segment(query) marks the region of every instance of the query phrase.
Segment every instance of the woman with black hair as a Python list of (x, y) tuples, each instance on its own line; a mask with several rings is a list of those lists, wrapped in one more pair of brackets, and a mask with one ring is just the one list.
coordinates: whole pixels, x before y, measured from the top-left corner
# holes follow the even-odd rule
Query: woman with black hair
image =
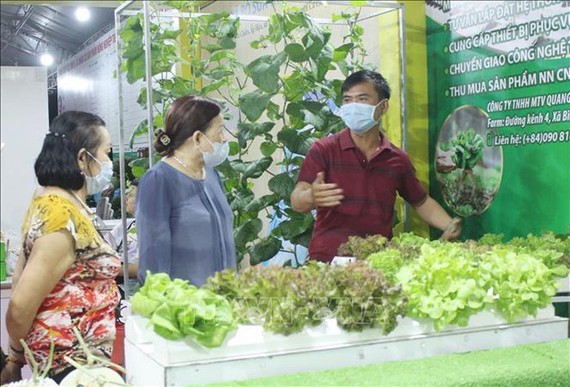
[(20, 339), (24, 339), (40, 367), (46, 367), (52, 342), (55, 350), (49, 376), (59, 383), (73, 368), (63, 359), (66, 355), (80, 362), (86, 358), (72, 329), (78, 329), (90, 352), (97, 356), (110, 358), (115, 334), (115, 308), (120, 298), (115, 279), (121, 268), (121, 262), (115, 251), (100, 236), (94, 224), (94, 215), (85, 203), (86, 196), (99, 192), (107, 186), (112, 176), (112, 165), (108, 155), (111, 149), (110, 136), (103, 120), (96, 115), (84, 112), (68, 111), (55, 118), (44, 141), (42, 149), (35, 163), (35, 172), (42, 189), (32, 200), (23, 223), (23, 242), (22, 251), (14, 272), (11, 297), (6, 316), (6, 325), (10, 338), (8, 359), (1, 375), (1, 384), (20, 379), (25, 358)]
[(154, 147), (164, 157), (140, 179), (137, 195), (137, 231), (140, 257), (138, 270), (139, 280), (143, 283), (148, 269), (151, 273), (164, 272), (175, 278), (185, 279), (195, 286), (203, 285), (207, 278), (224, 269), (236, 267), (235, 243), (233, 236), (233, 214), (226, 198), (222, 182), (214, 167), (226, 160), (229, 153), (229, 145), (225, 138), (225, 128), (220, 106), (211, 99), (194, 96), (185, 96), (176, 100), (171, 106), (166, 117), (164, 131), (159, 131)]

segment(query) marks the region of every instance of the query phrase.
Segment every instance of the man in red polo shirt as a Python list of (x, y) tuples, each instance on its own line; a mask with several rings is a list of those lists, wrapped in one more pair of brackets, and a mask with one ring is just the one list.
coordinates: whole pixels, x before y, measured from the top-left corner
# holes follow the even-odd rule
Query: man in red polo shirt
[(459, 219), (452, 219), (440, 205), (428, 195), (417, 179), (414, 168), (408, 155), (391, 143), (380, 130), (380, 120), (389, 107), (390, 89), (383, 75), (376, 72), (365, 70), (351, 74), (342, 85), (343, 103), (340, 114), (347, 126), (343, 131), (315, 142), (309, 150), (299, 173), (296, 186), (291, 196), (292, 208), (299, 212), (308, 212), (317, 207), (317, 214), (313, 234), (309, 246), (309, 259), (329, 262), (334, 258), (340, 245), (348, 240), (349, 236), (383, 235), (391, 239), (395, 200), (398, 193), (409, 203), (426, 223), (443, 231), (442, 239), (456, 239), (461, 233), (461, 223)]

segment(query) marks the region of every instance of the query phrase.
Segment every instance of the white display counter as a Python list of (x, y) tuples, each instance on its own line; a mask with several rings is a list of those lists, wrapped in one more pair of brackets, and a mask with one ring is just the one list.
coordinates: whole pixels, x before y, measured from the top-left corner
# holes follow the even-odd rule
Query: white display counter
[(138, 316), (129, 316), (125, 327), (125, 357), (128, 383), (139, 386), (176, 386), (230, 381), (371, 364), (389, 361), (416, 359), (445, 354), (457, 353), (565, 339), (568, 333), (568, 319), (554, 316), (554, 309), (550, 307), (540, 311), (536, 318), (531, 318), (512, 324), (507, 324), (490, 312), (483, 312), (471, 317), (469, 326), (464, 328), (451, 327), (441, 332), (434, 332), (430, 326), (408, 318), (401, 319), (395, 331), (383, 337), (378, 329), (369, 329), (356, 333), (348, 333), (339, 328), (334, 319), (327, 320), (321, 325), (290, 336), (277, 335), (265, 332), (260, 326), (239, 326), (220, 348), (206, 349), (189, 340), (170, 341), (162, 338), (153, 332), (148, 319)]
[(565, 278), (559, 280), (558, 283), (558, 294), (554, 297), (553, 298), (553, 302), (558, 303), (569, 303), (570, 301), (570, 275)]

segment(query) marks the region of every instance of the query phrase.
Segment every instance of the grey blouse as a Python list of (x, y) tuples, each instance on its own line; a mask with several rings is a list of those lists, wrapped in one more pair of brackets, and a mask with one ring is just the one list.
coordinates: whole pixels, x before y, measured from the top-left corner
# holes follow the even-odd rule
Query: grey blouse
[(136, 207), (137, 229), (140, 256), (138, 271), (139, 281), (144, 282), (147, 269), (152, 273), (162, 272), (168, 273), (171, 278), (187, 279), (192, 285), (201, 286), (206, 282), (207, 278), (224, 269), (236, 267), (235, 243), (233, 236), (233, 214), (225, 196), (219, 175), (213, 168), (206, 168), (206, 179), (196, 181), (164, 162), (159, 162), (148, 171), (141, 179), (138, 186)]

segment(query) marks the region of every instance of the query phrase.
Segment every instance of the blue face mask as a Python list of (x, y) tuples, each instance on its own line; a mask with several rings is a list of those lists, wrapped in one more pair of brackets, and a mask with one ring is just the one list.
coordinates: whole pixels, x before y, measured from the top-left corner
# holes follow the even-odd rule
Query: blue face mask
[(95, 176), (85, 176), (85, 179), (87, 187), (87, 194), (91, 195), (102, 192), (111, 182), (113, 175), (113, 165), (111, 161), (103, 162), (100, 161), (96, 158), (91, 153), (87, 152), (88, 155), (100, 165), (101, 169), (99, 173)]
[(376, 105), (372, 105), (361, 103), (350, 103), (341, 106), (339, 112), (337, 113), (351, 130), (356, 133), (361, 134), (365, 133), (377, 124), (380, 120), (375, 120), (374, 115), (375, 109), (382, 101)]
[(213, 153), (204, 152), (200, 149), (204, 160), (204, 164), (209, 167), (214, 167), (219, 165), (224, 162), (227, 158), (229, 154), (229, 144), (227, 140), (222, 143), (218, 142), (212, 143), (206, 135), (205, 137), (208, 141), (213, 147)]

